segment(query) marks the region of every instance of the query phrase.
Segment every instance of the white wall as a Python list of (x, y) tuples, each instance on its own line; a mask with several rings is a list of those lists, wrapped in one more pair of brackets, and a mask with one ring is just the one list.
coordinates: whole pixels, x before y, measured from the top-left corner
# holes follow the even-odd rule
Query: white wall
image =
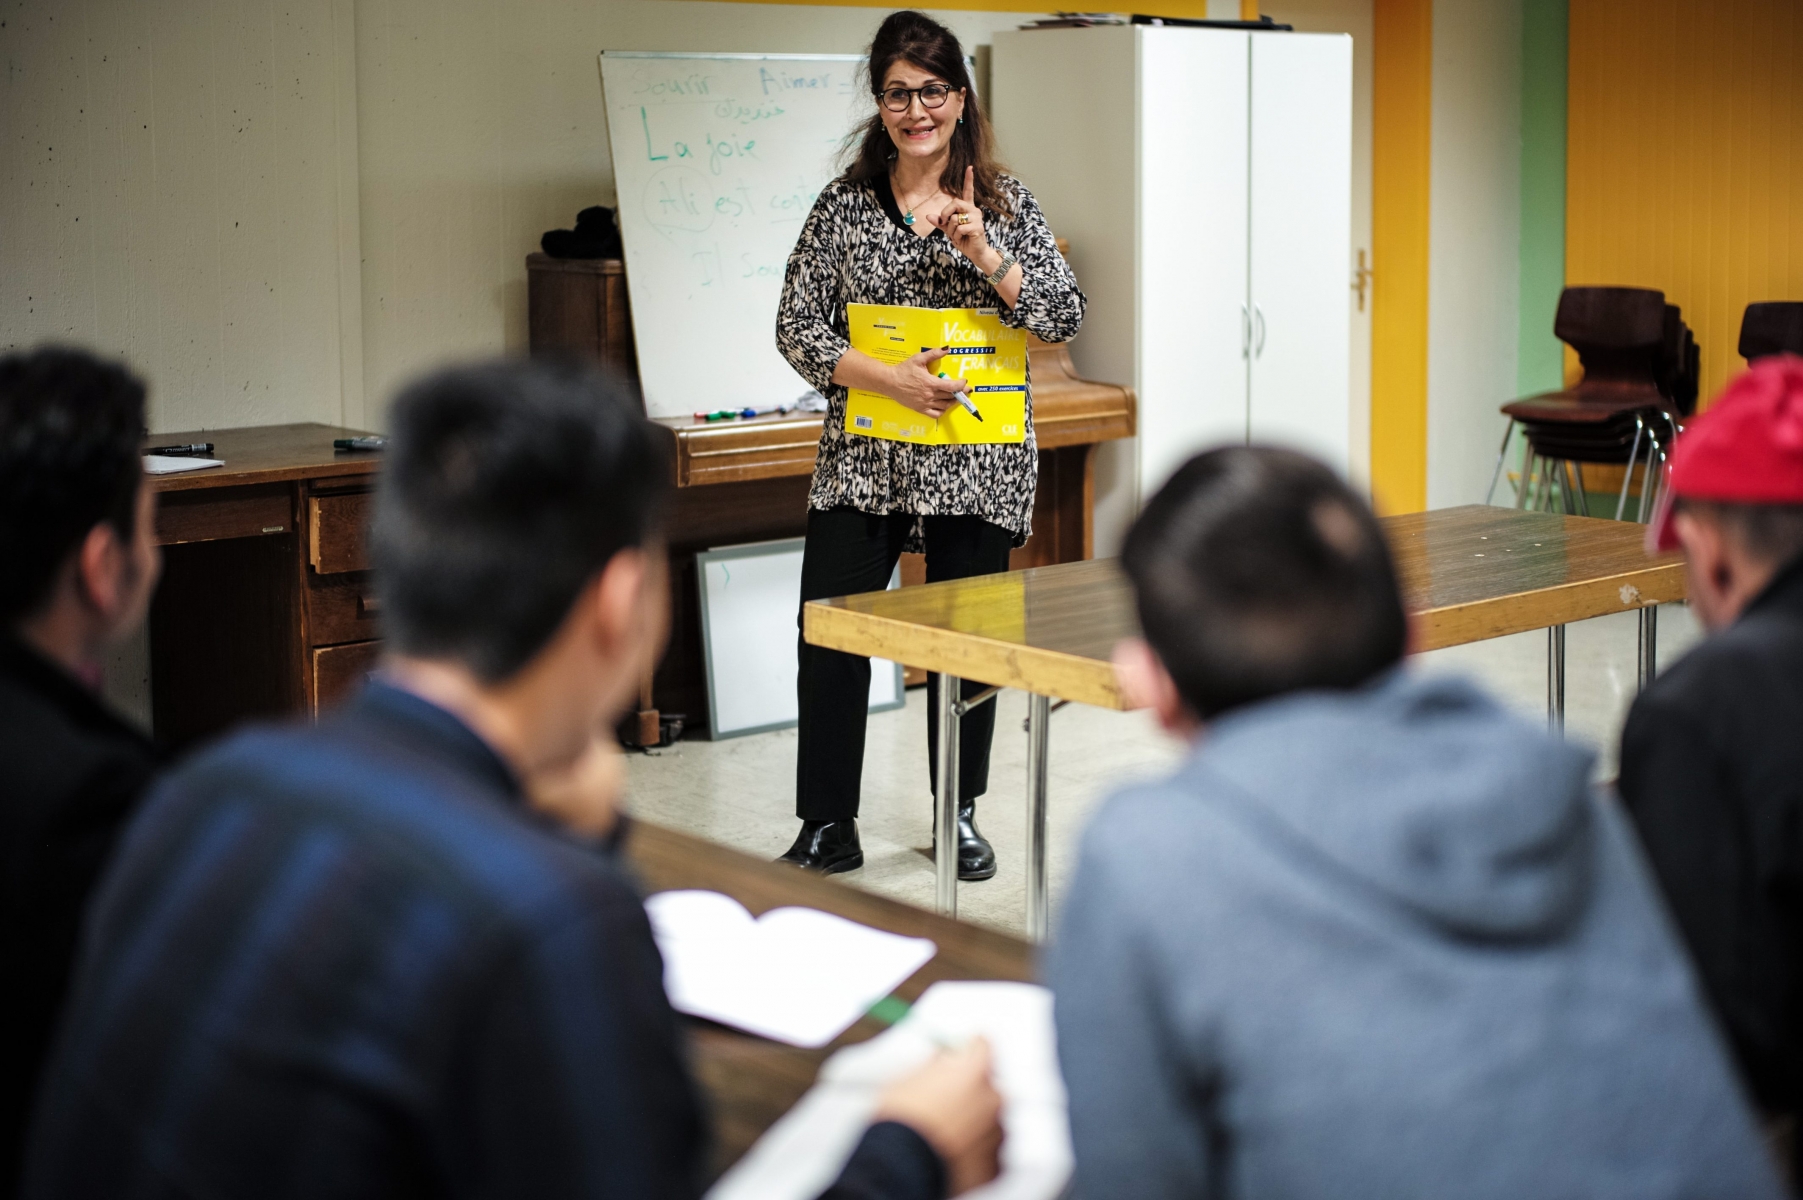
[[(444, 359), (524, 349), (527, 330), (524, 259), (548, 228), (568, 227), (582, 207), (615, 202), (596, 56), (600, 50), (857, 53), (865, 49), (886, 9), (700, 2), (696, 0), (541, 0), (505, 6), (489, 0), (357, 0), (359, 123), (361, 149), (365, 360), (368, 392), (380, 406), (407, 375)], [(972, 49), (997, 28), (1011, 28), (1033, 14), (936, 12)]]
[(1435, 5), (1433, 17), (1433, 90), (1429, 296), (1427, 502), (1429, 509), (1482, 502), (1504, 426), (1498, 407), (1515, 397), (1519, 316), (1521, 0), (1449, 0)]
[(87, 344), (123, 354), (152, 384), (151, 421), (156, 430), (355, 417), (362, 402), (357, 263), (354, 45), (348, 0), (244, 0), (220, 6), (193, 0), (14, 0), (0, 29), (0, 232), (0, 348), (52, 339)]
[[(122, 354), (152, 382), (151, 427), (161, 431), (310, 420), (378, 428), (393, 389), (411, 373), (446, 360), (525, 348), (525, 258), (546, 228), (568, 227), (580, 208), (614, 198), (596, 61), (600, 49), (809, 52), (861, 52), (888, 9), (661, 0), (171, 0), (12, 0), (0, 28), (0, 309), (0, 348), (60, 338)], [(937, 12), (974, 50), (1032, 13)]]

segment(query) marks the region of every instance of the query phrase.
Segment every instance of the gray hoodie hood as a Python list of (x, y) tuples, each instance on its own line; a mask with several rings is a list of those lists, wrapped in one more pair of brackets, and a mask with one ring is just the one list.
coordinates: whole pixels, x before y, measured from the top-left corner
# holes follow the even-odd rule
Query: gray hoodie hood
[(1230, 785), (1246, 819), (1263, 834), (1407, 908), (1455, 936), (1534, 941), (1556, 934), (1583, 908), (1591, 885), (1594, 821), (1586, 800), (1592, 755), (1507, 712), (1464, 679), (1420, 676), (1399, 669), (1358, 693), (1299, 693), (1229, 714), (1212, 725), (1182, 771)]

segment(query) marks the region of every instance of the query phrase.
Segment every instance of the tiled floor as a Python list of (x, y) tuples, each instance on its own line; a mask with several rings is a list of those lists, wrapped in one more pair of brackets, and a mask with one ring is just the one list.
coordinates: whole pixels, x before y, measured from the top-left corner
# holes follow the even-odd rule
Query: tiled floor
[[(691, 741), (628, 761), (633, 809), (643, 817), (771, 858), (785, 850), (799, 827), (792, 814), (796, 738), (790, 730), (717, 742)], [(849, 883), (923, 907), (932, 905), (931, 818), (925, 750), (926, 693), (910, 691), (906, 708), (870, 718), (860, 829), (866, 856), (865, 868), (839, 877)], [(1181, 752), (1145, 714), (1111, 712), (1069, 704), (1052, 717), (1049, 861), (1055, 907), (1072, 863), (1076, 840), (1094, 804), (1129, 780), (1168, 770)], [(978, 804), (979, 825), (996, 846), (1000, 869), (991, 881), (960, 885), (960, 917), (1018, 933), (1024, 931), (1025, 696), (1011, 691), (1001, 695), (989, 793)], [(1636, 618), (1628, 613), (1573, 625), (1568, 630), (1567, 732), (1597, 750), (1597, 778), (1613, 777), (1615, 744), (1637, 680)], [(1546, 634), (1536, 632), (1428, 653), (1415, 659), (1414, 670), (1470, 672), (1524, 713), (1543, 718), (1546, 704)], [(1669, 665), (1697, 638), (1695, 623), (1682, 605), (1660, 609), (1659, 660)]]

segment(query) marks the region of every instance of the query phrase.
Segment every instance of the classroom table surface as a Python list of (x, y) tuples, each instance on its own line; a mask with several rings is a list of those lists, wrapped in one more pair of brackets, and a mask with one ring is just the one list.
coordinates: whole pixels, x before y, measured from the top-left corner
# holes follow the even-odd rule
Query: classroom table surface
[[(1131, 591), (1115, 559), (1080, 562), (814, 602), (805, 607), (805, 635), (810, 644), (884, 658), (966, 679), (1109, 708), (1124, 708), (1109, 659), (1116, 642), (1139, 632)], [(1413, 626), (1413, 650), (1431, 650), (1683, 599), (1685, 592), (1682, 562), (1677, 555), (1649, 557), (1642, 546), (1646, 527), (1632, 523), (1475, 505), (1383, 518)]]
[(335, 450), (335, 439), (370, 436), (367, 432), (315, 423), (300, 423), (269, 426), (147, 434), (143, 448), (213, 442), (215, 450), (203, 456), (222, 460), (223, 466), (149, 477), (153, 491), (172, 492), (370, 474), (380, 468), (381, 452)]
[[(852, 888), (838, 881), (760, 859), (675, 831), (637, 820), (626, 838), (627, 855), (648, 894), (680, 888), (704, 888), (732, 896), (756, 916), (780, 906), (797, 905), (818, 909), (891, 932), (932, 939), (939, 949), (931, 960), (894, 992), (910, 1002), (939, 980), (971, 979), (1033, 980), (1033, 948), (1025, 941)], [(724, 1171), (812, 1086), (819, 1066), (834, 1050), (881, 1033), (884, 1024), (865, 1016), (827, 1047), (815, 1050), (797, 1048), (700, 1020), (689, 1021), (692, 1064), (708, 1101), (714, 1137), (711, 1177)]]

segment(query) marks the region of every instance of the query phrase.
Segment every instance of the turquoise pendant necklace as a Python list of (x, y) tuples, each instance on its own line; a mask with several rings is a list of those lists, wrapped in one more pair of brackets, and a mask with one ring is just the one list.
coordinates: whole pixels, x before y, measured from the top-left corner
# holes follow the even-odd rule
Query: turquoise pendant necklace
[[(915, 223), (914, 206), (911, 206), (904, 214), (902, 219), (905, 226), (912, 227)], [(899, 207), (900, 192), (894, 187), (893, 176), (891, 176), (890, 184), (892, 192), (895, 196)], [(928, 195), (929, 199), (938, 192), (935, 192)]]

